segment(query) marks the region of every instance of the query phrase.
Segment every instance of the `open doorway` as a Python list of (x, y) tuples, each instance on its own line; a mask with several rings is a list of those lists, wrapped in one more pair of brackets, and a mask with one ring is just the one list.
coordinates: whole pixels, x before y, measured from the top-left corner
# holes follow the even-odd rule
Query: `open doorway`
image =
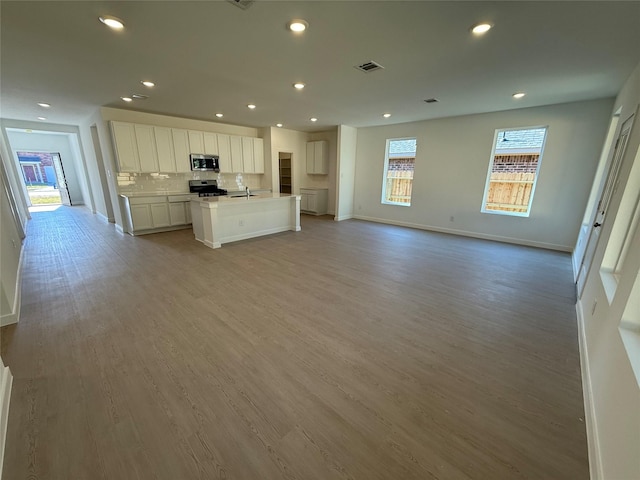
[(279, 152), (278, 156), (279, 158), (279, 192), (282, 194), (292, 194), (292, 154), (285, 152)]
[(72, 204), (68, 190), (60, 153), (17, 151), (17, 155), (21, 174), (30, 202), (32, 206), (55, 205), (64, 205), (71, 206)]

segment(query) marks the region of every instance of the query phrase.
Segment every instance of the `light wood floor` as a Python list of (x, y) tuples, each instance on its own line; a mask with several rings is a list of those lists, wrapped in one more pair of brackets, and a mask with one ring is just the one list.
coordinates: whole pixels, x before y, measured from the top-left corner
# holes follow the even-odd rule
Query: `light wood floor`
[(2, 330), (2, 356), (14, 376), (3, 479), (12, 479), (302, 479), (408, 480), (413, 479), (589, 479), (570, 258), (567, 254), (352, 220), (338, 223), (327, 217), (303, 217), (302, 230), (226, 245), (214, 252), (194, 241), (189, 230), (133, 238), (119, 234), (80, 207), (34, 214), (28, 228), (21, 322)]

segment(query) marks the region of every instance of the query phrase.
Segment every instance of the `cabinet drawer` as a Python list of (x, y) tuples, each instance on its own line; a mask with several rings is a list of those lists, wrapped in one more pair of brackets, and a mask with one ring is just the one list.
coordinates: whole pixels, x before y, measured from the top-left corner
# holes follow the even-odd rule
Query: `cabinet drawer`
[(129, 197), (129, 203), (132, 205), (152, 204), (167, 203), (167, 196), (151, 196), (149, 197)]

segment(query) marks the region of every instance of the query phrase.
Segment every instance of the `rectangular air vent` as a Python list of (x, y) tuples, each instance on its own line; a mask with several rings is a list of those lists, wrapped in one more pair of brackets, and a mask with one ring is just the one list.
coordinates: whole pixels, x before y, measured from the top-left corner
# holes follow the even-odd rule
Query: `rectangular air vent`
[(244, 10), (248, 9), (254, 2), (256, 0), (226, 0), (229, 2)]
[(367, 73), (381, 69), (385, 68), (384, 67), (377, 63), (373, 61), (369, 61), (354, 67), (356, 68), (366, 73)]
[(427, 103), (435, 103), (439, 102), (439, 100), (435, 98), (431, 98), (423, 100)]
[(134, 99), (143, 100), (148, 98), (148, 96), (146, 95), (134, 93), (130, 96)]

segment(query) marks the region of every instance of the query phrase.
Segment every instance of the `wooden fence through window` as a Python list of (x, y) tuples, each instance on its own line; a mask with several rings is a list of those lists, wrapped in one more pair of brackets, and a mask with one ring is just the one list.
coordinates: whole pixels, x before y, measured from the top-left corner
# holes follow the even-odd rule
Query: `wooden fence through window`
[(490, 184), (485, 206), (485, 210), (493, 210), (509, 212), (527, 212), (536, 175), (539, 154), (515, 155), (509, 156), (499, 155), (495, 157), (490, 178)]
[(415, 158), (395, 158), (389, 160), (387, 172), (385, 194), (386, 201), (390, 202), (399, 203), (410, 204), (415, 161)]

